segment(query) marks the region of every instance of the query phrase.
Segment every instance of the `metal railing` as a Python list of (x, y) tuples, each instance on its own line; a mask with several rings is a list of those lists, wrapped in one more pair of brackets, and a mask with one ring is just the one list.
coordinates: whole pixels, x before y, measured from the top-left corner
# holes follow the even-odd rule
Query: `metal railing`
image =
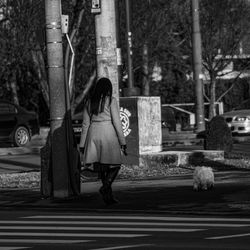
[[(195, 124), (195, 113), (194, 113), (183, 108), (180, 107), (187, 106), (195, 106), (195, 103), (176, 103), (174, 104), (163, 104), (160, 106), (165, 107), (170, 107), (176, 110), (184, 113), (188, 115), (189, 117), (189, 124), (190, 126), (194, 126)], [(218, 105), (218, 114), (220, 115), (224, 113), (224, 109), (223, 102), (215, 102), (215, 105)], [(203, 104), (205, 105), (209, 105), (209, 103), (207, 102)], [(205, 118), (206, 121), (208, 121), (208, 118)]]

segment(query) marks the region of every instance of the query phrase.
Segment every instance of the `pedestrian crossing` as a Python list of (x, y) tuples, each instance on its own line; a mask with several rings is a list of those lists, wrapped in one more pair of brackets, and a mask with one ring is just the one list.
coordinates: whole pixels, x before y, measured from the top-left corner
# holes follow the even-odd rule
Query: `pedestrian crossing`
[[(217, 228), (241, 228), (250, 227), (250, 219), (230, 218), (218, 218), (178, 217), (156, 216), (147, 216), (105, 215), (94, 215), (55, 214), (51, 215), (39, 215), (18, 217), (12, 220), (0, 220), (0, 250), (29, 249), (39, 244), (43, 245), (73, 244), (80, 247), (82, 244), (90, 246), (88, 249), (94, 249), (90, 244), (101, 242), (106, 239), (111, 239), (114, 241), (117, 239), (125, 239), (130, 243), (134, 240), (137, 244), (127, 244), (132, 248), (140, 246), (146, 239), (158, 234), (168, 235), (174, 233), (189, 233), (204, 232), (210, 229)], [(206, 239), (219, 239), (214, 235)], [(152, 245), (144, 243), (145, 246)]]

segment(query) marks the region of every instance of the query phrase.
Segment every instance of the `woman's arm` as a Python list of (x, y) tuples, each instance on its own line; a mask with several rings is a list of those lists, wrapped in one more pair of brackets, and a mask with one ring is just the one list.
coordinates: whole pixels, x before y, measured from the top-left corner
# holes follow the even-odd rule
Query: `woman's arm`
[(126, 141), (123, 133), (122, 126), (120, 118), (120, 112), (118, 106), (118, 104), (115, 98), (113, 96), (112, 100), (111, 105), (110, 111), (111, 109), (111, 116), (112, 122), (116, 131), (120, 145), (126, 145)]

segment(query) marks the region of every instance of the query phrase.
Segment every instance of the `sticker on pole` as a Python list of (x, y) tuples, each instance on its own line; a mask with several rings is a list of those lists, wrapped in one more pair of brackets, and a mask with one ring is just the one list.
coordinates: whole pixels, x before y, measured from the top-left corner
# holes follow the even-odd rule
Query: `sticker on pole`
[(101, 55), (102, 53), (102, 48), (96, 48), (96, 53), (97, 55)]

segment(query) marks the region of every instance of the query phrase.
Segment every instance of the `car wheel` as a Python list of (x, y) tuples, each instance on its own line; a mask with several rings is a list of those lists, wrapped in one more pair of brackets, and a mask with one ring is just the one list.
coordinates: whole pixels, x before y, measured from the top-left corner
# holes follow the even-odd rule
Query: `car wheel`
[(30, 140), (30, 135), (28, 129), (22, 126), (21, 126), (17, 128), (14, 135), (14, 142), (15, 146), (21, 147), (26, 145)]

